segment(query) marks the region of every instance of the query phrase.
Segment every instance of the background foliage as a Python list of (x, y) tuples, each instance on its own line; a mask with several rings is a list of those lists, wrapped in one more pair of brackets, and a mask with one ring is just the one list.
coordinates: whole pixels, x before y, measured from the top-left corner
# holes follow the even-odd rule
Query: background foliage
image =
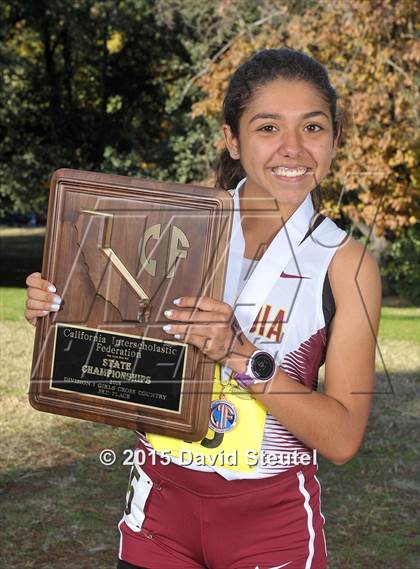
[[(252, 52), (261, 48), (285, 46), (304, 51), (324, 64), (340, 97), (340, 108), (350, 116), (343, 146), (336, 157), (330, 174), (323, 182), (325, 211), (365, 237), (381, 262), (397, 266), (395, 240), (405, 239), (411, 257), (418, 255), (418, 240), (411, 239), (409, 229), (417, 221), (419, 202), (419, 127), (418, 100), (420, 48), (416, 4), (410, 0), (269, 1), (233, 0), (106, 0), (31, 0), (9, 1), (0, 4), (0, 215), (46, 211), (50, 173), (61, 166), (209, 185), (214, 182), (213, 169), (221, 146), (220, 113), (224, 90), (231, 72)], [(390, 278), (391, 284), (406, 277)]]

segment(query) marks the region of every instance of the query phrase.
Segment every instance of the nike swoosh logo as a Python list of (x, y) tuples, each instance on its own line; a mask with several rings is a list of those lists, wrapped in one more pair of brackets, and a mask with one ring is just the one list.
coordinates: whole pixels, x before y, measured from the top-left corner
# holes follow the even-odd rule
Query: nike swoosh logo
[[(280, 276), (282, 278), (290, 278), (305, 279), (309, 279), (312, 277), (307, 277), (299, 275), (294, 275), (288, 274), (283, 271)], [(274, 568), (272, 569), (276, 569), (278, 568)]]

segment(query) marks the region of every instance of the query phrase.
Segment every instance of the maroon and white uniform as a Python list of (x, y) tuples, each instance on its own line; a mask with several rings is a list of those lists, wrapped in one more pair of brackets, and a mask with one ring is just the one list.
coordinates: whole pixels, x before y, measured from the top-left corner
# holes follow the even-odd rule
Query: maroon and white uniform
[[(213, 569), (267, 568), (284, 567), (291, 569), (326, 568), (326, 550), (323, 530), (324, 520), (320, 508), (320, 490), (316, 465), (274, 464), (263, 460), (266, 454), (295, 452), (306, 454), (311, 451), (273, 416), (267, 412), (258, 466), (250, 473), (219, 467), (180, 464), (173, 456), (168, 466), (134, 466), (135, 479), (129, 494), (138, 514), (126, 513), (120, 523), (121, 539), (120, 558), (138, 566), (152, 569), (164, 566), (154, 561), (157, 546), (161, 553), (176, 553), (178, 561), (170, 567), (209, 567)], [(331, 219), (315, 214), (309, 194), (272, 242), (259, 262), (244, 258), (244, 240), (240, 222), (239, 191), (244, 179), (231, 192), (236, 201), (224, 300), (233, 307), (241, 329), (257, 348), (271, 352), (277, 363), (289, 376), (313, 389), (317, 389), (318, 371), (324, 360), (328, 341), (328, 327), (335, 309), (327, 272), (329, 264), (338, 247), (345, 242), (346, 234)], [(199, 527), (203, 533), (199, 547), (195, 538), (194, 553), (180, 543), (182, 534), (191, 536), (191, 526), (179, 527), (178, 515), (191, 494), (191, 507), (197, 508), (194, 528)], [(243, 491), (242, 499), (257, 512), (256, 517), (244, 518), (236, 498)], [(220, 518), (216, 526), (217, 508), (206, 516), (204, 496), (211, 496), (220, 509)], [(150, 505), (150, 492), (163, 508), (160, 527), (158, 510)], [(256, 538), (235, 541), (242, 533), (246, 536), (251, 523)], [(168, 501), (162, 500), (160, 486), (163, 480), (168, 488)], [(139, 448), (153, 448), (142, 435), (139, 441)], [(212, 548), (204, 538), (210, 534), (216, 540)], [(272, 505), (269, 499), (270, 487), (276, 498)], [(227, 378), (231, 370), (222, 367), (222, 375)], [(220, 552), (228, 559), (230, 564), (223, 564)], [(225, 527), (227, 543), (223, 543), (223, 531)], [(223, 500), (217, 501), (218, 493), (223, 494)], [(257, 489), (265, 489), (258, 498)], [(198, 500), (193, 507), (194, 495)]]

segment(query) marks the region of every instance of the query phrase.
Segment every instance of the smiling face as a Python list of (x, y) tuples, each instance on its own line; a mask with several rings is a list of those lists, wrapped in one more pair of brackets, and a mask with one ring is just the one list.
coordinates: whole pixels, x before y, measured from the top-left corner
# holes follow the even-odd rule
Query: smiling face
[[(295, 209), (326, 175), (336, 152), (337, 140), (333, 141), (333, 129), (332, 120), (328, 105), (317, 89), (307, 82), (281, 79), (277, 79), (258, 89), (240, 118), (239, 127), (239, 140), (233, 136), (229, 127), (224, 125), (223, 130), (227, 147), (232, 158), (239, 159), (247, 177), (245, 193), (249, 198), (274, 198), (282, 209)], [(283, 171), (282, 167), (299, 168), (298, 171)]]

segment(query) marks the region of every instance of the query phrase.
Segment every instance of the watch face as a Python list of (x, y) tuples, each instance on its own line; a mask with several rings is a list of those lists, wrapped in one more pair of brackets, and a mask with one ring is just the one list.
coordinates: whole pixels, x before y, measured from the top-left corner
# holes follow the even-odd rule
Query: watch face
[(263, 380), (267, 380), (271, 378), (274, 372), (275, 368), (275, 363), (274, 359), (271, 354), (265, 353), (259, 353), (254, 356), (252, 360), (251, 368), (254, 375), (257, 379)]

